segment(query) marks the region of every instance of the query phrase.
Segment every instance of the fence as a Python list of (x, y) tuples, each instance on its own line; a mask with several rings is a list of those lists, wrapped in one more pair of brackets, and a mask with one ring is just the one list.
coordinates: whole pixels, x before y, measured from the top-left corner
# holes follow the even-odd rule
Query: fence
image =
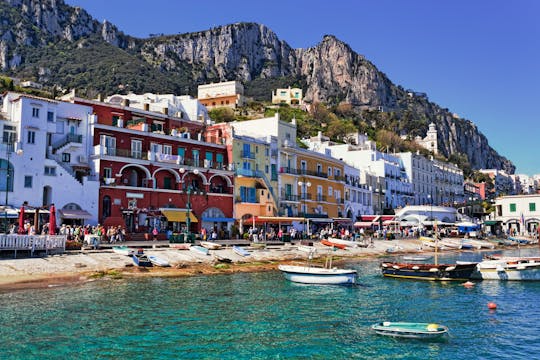
[(65, 250), (65, 246), (67, 238), (67, 235), (15, 235), (10, 234), (6, 235), (0, 235), (0, 251), (14, 251), (14, 257), (17, 257), (17, 251), (29, 251), (32, 257), (35, 251), (45, 251), (46, 254), (51, 253), (63, 253)]

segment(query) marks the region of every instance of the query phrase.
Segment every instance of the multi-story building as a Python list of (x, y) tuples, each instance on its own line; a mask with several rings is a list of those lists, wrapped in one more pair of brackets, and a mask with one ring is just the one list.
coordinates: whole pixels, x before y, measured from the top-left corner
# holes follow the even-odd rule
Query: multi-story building
[(224, 82), (198, 85), (198, 101), (207, 108), (209, 109), (217, 107), (229, 107), (234, 108), (244, 106), (246, 102), (244, 95), (244, 86), (238, 81), (230, 81)]
[(490, 193), (486, 194), (487, 198), (491, 198), (502, 195), (514, 195), (515, 188), (513, 178), (503, 170), (493, 169), (481, 169), (479, 171), (487, 175), (492, 179), (494, 186)]
[(438, 142), (436, 126), (434, 123), (430, 123), (429, 126), (426, 137), (422, 139), (419, 135), (415, 138), (415, 142), (430, 151), (434, 154), (438, 154)]
[(286, 89), (277, 89), (272, 92), (272, 104), (281, 104), (298, 105), (302, 104), (303, 95), (302, 94), (302, 89), (298, 88), (293, 88), (289, 87)]
[(398, 154), (402, 161), (407, 177), (411, 180), (413, 191), (413, 195), (412, 202), (408, 205), (423, 205), (430, 204), (432, 199), (436, 200), (430, 196), (435, 193), (434, 186), (435, 181), (434, 180), (435, 176), (433, 162), (418, 153), (406, 152)]
[(430, 159), (433, 164), (434, 174), (434, 191), (433, 196), (436, 205), (450, 206), (456, 202), (458, 203), (464, 200), (464, 179), (463, 172), (457, 165), (447, 162), (440, 161), (433, 158)]
[(533, 195), (525, 195), (503, 196), (495, 199), (495, 211), (491, 216), (490, 220), (500, 223), (503, 230), (508, 231), (513, 230), (520, 234), (536, 234), (540, 223), (540, 194), (535, 194)]
[(344, 217), (351, 219), (351, 221), (355, 221), (363, 215), (369, 215), (373, 214), (373, 191), (367, 183), (362, 181), (362, 177), (360, 175), (360, 170), (345, 163), (344, 167), (345, 177), (345, 183), (344, 187), (345, 195), (345, 208)]
[(176, 231), (188, 229), (193, 233), (205, 228), (215, 228), (226, 236), (233, 223), (233, 199), (234, 173), (229, 165), (226, 146), (220, 142), (214, 143), (205, 141), (203, 122), (188, 120), (169, 115), (167, 111), (159, 113), (119, 104), (83, 99), (74, 97), (70, 101), (91, 107), (94, 115), (90, 125), (93, 133), (93, 141), (90, 156), (94, 172), (100, 175), (101, 183), (97, 200), (99, 207), (99, 221), (105, 225), (123, 224), (130, 232), (145, 232), (154, 227)]
[(26, 201), (28, 205), (27, 211), (39, 211), (45, 213), (53, 202), (57, 210), (57, 223), (83, 223), (96, 224), (98, 217), (98, 205), (97, 201), (99, 185), (97, 174), (91, 166), (87, 155), (92, 145), (92, 137), (88, 125), (93, 117), (91, 107), (47, 99), (24, 94), (10, 92), (4, 95), (0, 116), (2, 127), (2, 144), (0, 151), (2, 158), (0, 168), (3, 174), (0, 178), (0, 189), (6, 193), (4, 205), (10, 208), (18, 208)]

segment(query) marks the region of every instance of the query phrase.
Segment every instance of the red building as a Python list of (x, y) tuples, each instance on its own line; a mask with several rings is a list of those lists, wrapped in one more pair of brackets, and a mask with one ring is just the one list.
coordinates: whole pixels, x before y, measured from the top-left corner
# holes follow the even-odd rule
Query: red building
[(162, 231), (169, 230), (176, 232), (183, 231), (190, 222), (190, 232), (199, 232), (203, 227), (207, 230), (223, 230), (223, 236), (227, 236), (233, 221), (233, 172), (229, 170), (227, 148), (218, 141), (214, 143), (206, 142), (204, 135), (205, 125), (200, 122), (168, 116), (165, 108), (163, 114), (126, 106), (78, 98), (74, 98), (75, 103), (92, 106), (95, 114), (93, 125), (93, 149), (89, 149), (94, 169), (101, 179), (99, 195), (99, 222), (105, 225), (125, 225), (128, 232), (149, 232), (155, 225)]

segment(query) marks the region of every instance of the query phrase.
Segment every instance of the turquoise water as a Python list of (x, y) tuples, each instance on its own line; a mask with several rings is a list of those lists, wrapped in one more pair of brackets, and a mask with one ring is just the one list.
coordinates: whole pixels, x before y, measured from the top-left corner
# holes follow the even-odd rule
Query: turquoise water
[[(357, 261), (345, 264), (359, 269), (361, 286), (354, 287), (298, 285), (287, 281), (277, 272), (209, 276), (169, 279), (158, 278), (98, 281), (74, 287), (59, 287), (42, 290), (27, 290), (0, 294), (2, 309), (0, 316), (0, 359), (69, 359), (73, 358), (132, 359), (534, 359), (540, 352), (540, 306), (540, 283), (484, 281), (469, 289), (457, 283), (439, 283), (382, 278), (376, 261)], [(375, 335), (370, 329), (371, 324), (384, 320), (393, 321), (436, 322), (450, 327), (450, 334), (446, 340), (435, 342), (391, 338)], [(465, 252), (458, 259), (471, 260), (481, 255)], [(494, 312), (486, 307), (491, 300), (499, 306)]]

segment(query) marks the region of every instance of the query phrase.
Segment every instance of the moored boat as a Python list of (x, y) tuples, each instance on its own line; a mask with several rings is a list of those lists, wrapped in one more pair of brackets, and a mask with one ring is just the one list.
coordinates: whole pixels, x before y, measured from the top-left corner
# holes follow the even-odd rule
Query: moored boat
[(156, 266), (164, 267), (168, 267), (170, 266), (169, 262), (165, 259), (153, 255), (149, 255), (148, 258), (151, 263)]
[(152, 263), (146, 255), (142, 254), (133, 254), (132, 257), (132, 259), (135, 265), (141, 267), (151, 267), (152, 265)]
[(338, 244), (344, 245), (348, 247), (359, 247), (359, 243), (355, 241), (339, 239), (337, 238), (333, 238), (329, 237), (328, 240), (329, 241), (333, 243)]
[(169, 246), (170, 248), (174, 248), (180, 250), (189, 250), (191, 243), (170, 243)]
[(189, 250), (199, 254), (206, 255), (208, 255), (209, 251), (207, 248), (201, 246), (195, 245), (191, 245), (193, 246), (190, 246)]
[(448, 328), (443, 325), (432, 323), (397, 322), (380, 322), (370, 326), (377, 334), (386, 336), (410, 338), (421, 339), (435, 339), (443, 337), (444, 335), (448, 333)]
[(529, 281), (536, 281), (540, 280), (540, 257), (500, 257), (496, 259), (485, 260), (477, 264), (475, 273), (473, 272), (472, 277), (476, 279), (491, 280), (506, 280)]
[(415, 263), (384, 262), (380, 264), (383, 276), (388, 277), (437, 281), (465, 281), (471, 278), (471, 276), (476, 267), (477, 263), (457, 264), (437, 264)]
[(431, 258), (431, 256), (419, 256), (410, 255), (406, 256), (403, 256), (402, 259), (408, 261), (425, 261)]
[(316, 253), (317, 250), (318, 249), (312, 246), (304, 245), (298, 245), (297, 248), (300, 251), (308, 253), (308, 254), (314, 252), (312, 253)]
[(333, 247), (341, 249), (346, 249), (347, 246), (342, 244), (336, 243), (332, 241), (323, 239), (322, 241), (321, 239), (321, 244), (325, 245), (326, 246)]
[(286, 279), (294, 282), (308, 284), (344, 285), (351, 285), (356, 283), (357, 271), (353, 269), (326, 268), (309, 266), (283, 265), (279, 265), (278, 268), (284, 275)]
[(200, 245), (210, 250), (216, 250), (221, 248), (222, 246), (223, 245), (214, 242), (206, 241), (202, 241), (201, 240)]
[(135, 249), (127, 247), (128, 246), (113, 246), (112, 249), (114, 253), (121, 255), (130, 256), (134, 254), (135, 253)]
[(241, 256), (243, 256), (245, 257), (250, 255), (250, 253), (242, 247), (235, 245), (234, 244), (232, 248), (235, 253)]

